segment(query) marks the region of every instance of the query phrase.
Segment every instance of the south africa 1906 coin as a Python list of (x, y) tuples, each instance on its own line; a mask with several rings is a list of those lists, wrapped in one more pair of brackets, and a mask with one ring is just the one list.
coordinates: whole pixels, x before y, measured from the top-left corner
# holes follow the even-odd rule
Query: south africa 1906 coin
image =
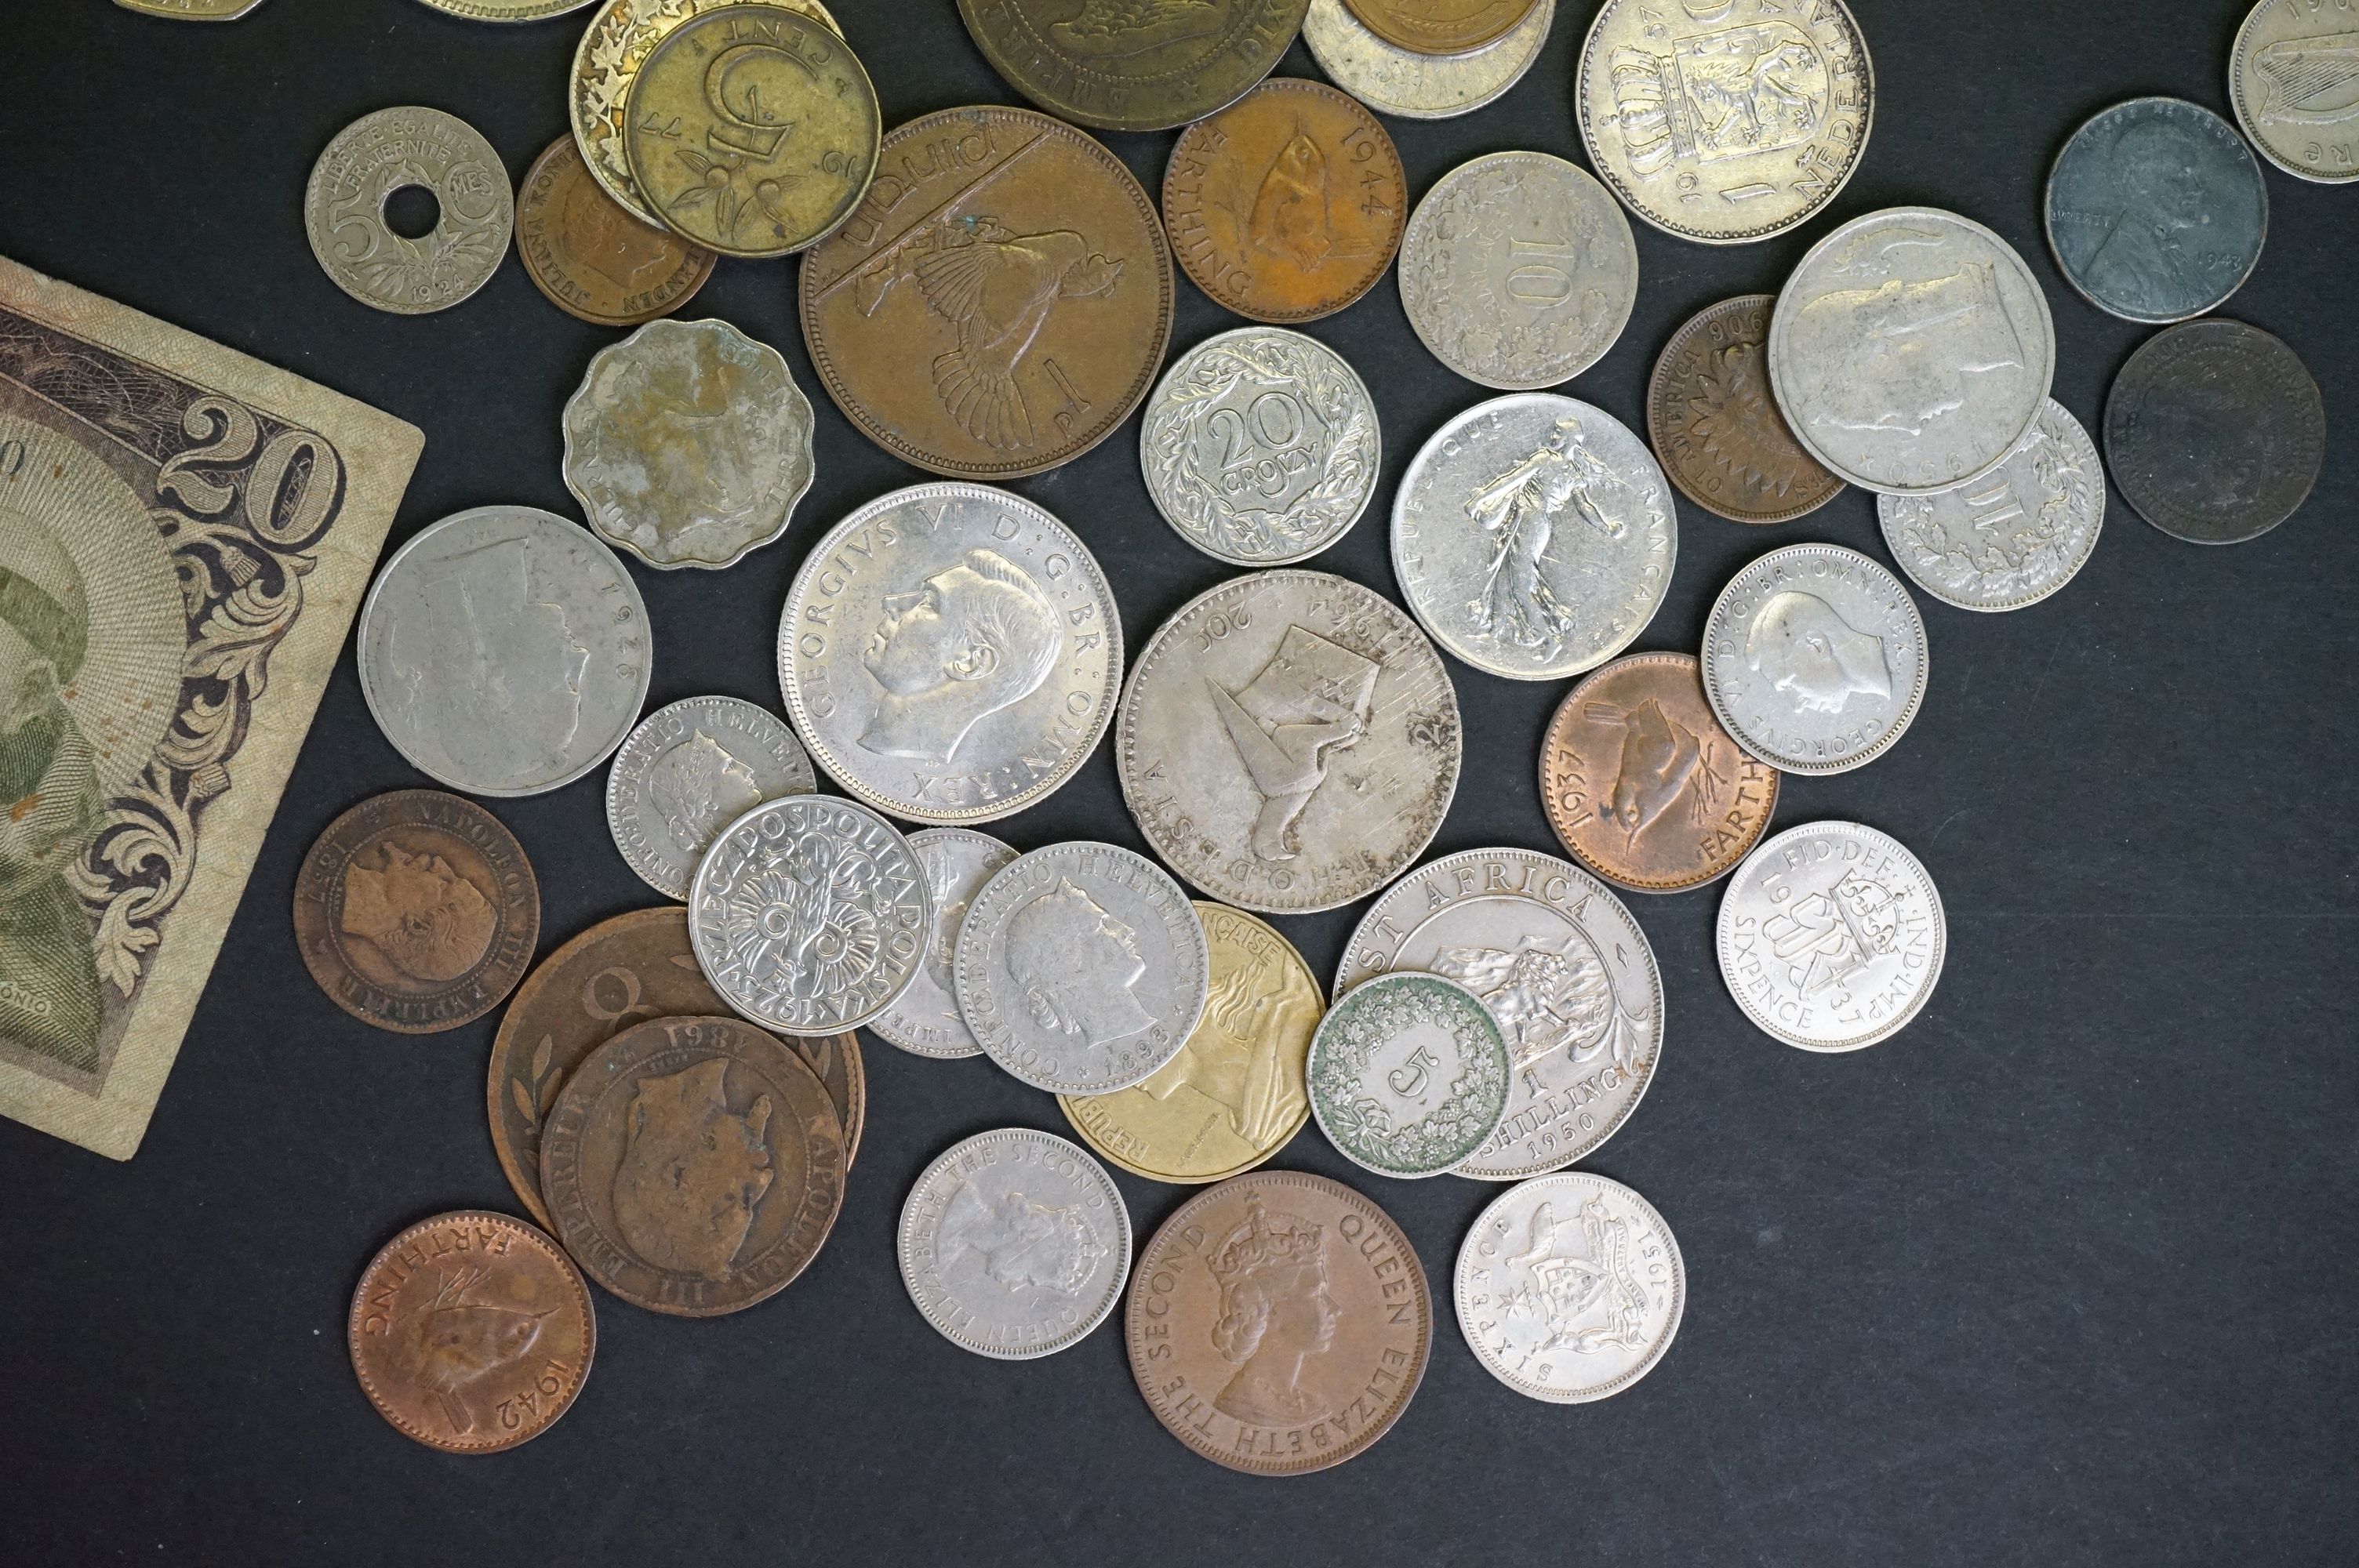
[(1554, 1403), (1588, 1403), (1624, 1391), (1655, 1368), (1669, 1347), (1684, 1312), (1686, 1283), (1683, 1259), (1669, 1226), (1648, 1202), (1624, 1184), (1587, 1172), (1570, 1172), (1528, 1181), (1498, 1196), (1477, 1218), (1459, 1250), (1454, 1274), (1456, 1311), (1465, 1341), (1483, 1368), (1521, 1395)]
[(2258, 263), (2267, 226), (2267, 197), (2259, 165), (2237, 131), (2215, 113), (2182, 99), (2147, 96), (2112, 106), (2082, 124), (2066, 143), (2051, 170), (2045, 196), (2045, 222), (2049, 243), (2066, 280), (2099, 308), (2130, 320), (2155, 323), (2182, 320), (2214, 309), (2239, 288)]
[(551, 791), (591, 772), (620, 745), (641, 712), (650, 678), (651, 652), (647, 612), (637, 588), (614, 552), (587, 530), (558, 515), (523, 505), (492, 505), (455, 514), (413, 535), (382, 567), (361, 611), (355, 645), (363, 695), (382, 732), (412, 765), (449, 787), (485, 796), (521, 796)]
[(1519, 23), (1495, 42), (1461, 55), (1435, 56), (1400, 48), (1378, 37), (1340, 0), (1310, 0), (1302, 23), (1302, 38), (1322, 70), (1343, 90), (1379, 113), (1405, 118), (1439, 119), (1466, 114), (1496, 100), (1525, 77), (1549, 37), (1556, 0), (1539, 0)]
[(734, 697), (710, 696), (684, 698), (651, 714), (632, 731), (610, 769), (606, 796), (606, 821), (619, 851), (641, 879), (668, 898), (684, 901), (701, 856), (723, 827), (764, 801), (814, 793), (816, 782), (810, 760), (788, 726), (768, 711)]
[(638, 217), (619, 204), (592, 179), (575, 138), (569, 135), (552, 144), (528, 171), (517, 195), (516, 245), (529, 277), (548, 298), (575, 318), (603, 326), (633, 326), (679, 309), (702, 287), (717, 262), (717, 255)]
[(1638, 257), (1623, 210), (1593, 178), (1569, 162), (1546, 154), (1518, 151), (1490, 154), (1457, 167), (1436, 183), (1418, 204), (1406, 231), (1398, 266), (1404, 310), (1419, 339), (1448, 368), (1479, 384), (1506, 391), (1538, 390), (1571, 379), (1601, 359), (1621, 334), (1636, 298)]
[(900, 1211), (896, 1249), (905, 1287), (928, 1325), (965, 1350), (1003, 1361), (1036, 1359), (1071, 1347), (1093, 1332), (1117, 1305), (1131, 1266), (1132, 1233), (1126, 1207), (1110, 1175), (1090, 1154), (1065, 1139), (1030, 1129), (1012, 1128), (974, 1134), (944, 1152), (922, 1172)]
[(1431, 437), (1411, 462), (1395, 494), (1391, 542), (1395, 570), (1410, 610), (1438, 642), (1465, 662), (1495, 676), (1524, 680), (1557, 679), (1589, 669), (1621, 652), (1649, 622), (1669, 585), (1677, 551), (1676, 513), (1669, 487), (1647, 444), (1604, 411), (1560, 395), (1527, 393), (1494, 399), (1456, 416)]
[(297, 880), (293, 909), (296, 939), (307, 967), (327, 996), (353, 1016), (382, 1029), (407, 1033), (437, 1033), (468, 1023), (501, 1003), (530, 966), (540, 925), (538, 881), (519, 842), (495, 816), (471, 802), (440, 791), (413, 789), (375, 795), (336, 817), (307, 853)]
[(1894, 208), (1854, 218), (1815, 244), (1791, 274), (1773, 312), (1768, 341), (1768, 368), (1777, 401), (1795, 436), (1825, 468), (1868, 490), (1905, 494), (1938, 491), (1974, 480), (1997, 466), (2030, 429), (2047, 404), (2056, 353), (2053, 322), (2039, 283), (2016, 250), (1991, 230), (1954, 213), (1929, 208)]
[[(381, 110), (354, 122), (332, 140), (314, 166), (306, 187), (303, 218), (312, 251), (332, 281), (354, 299), (389, 313), (418, 315), (447, 309), (473, 296), (491, 279), (507, 253), (514, 224), (514, 197), (499, 154), (479, 132), (454, 116), (430, 108), (406, 106)], [(386, 220), (386, 202), (397, 191), (413, 187), (429, 190), (439, 210), (433, 229), (413, 239), (395, 232)]]
[(1746, 1017), (1772, 1037), (1800, 1049), (1831, 1053), (1860, 1049), (1889, 1038), (1921, 1011), (1939, 979), (1946, 950), (1946, 922), (1940, 895), (1924, 866), (1900, 842), (1873, 828), (1839, 820), (1791, 827), (1759, 847), (1732, 878), (1722, 899), (1716, 927), (1717, 956), (1724, 980)]
[(1330, 1142), (1353, 1162), (1380, 1174), (1402, 1178), (1431, 1177), (1462, 1165), (1495, 1141), (1511, 1096), (1512, 1054), (1503, 1029), (1483, 999), (1457, 981), (1429, 973), (1402, 971), (1375, 976), (1337, 997), (1314, 1034), (1305, 1071), (1312, 1113)]
[(2232, 103), (2238, 122), (2260, 153), (2286, 173), (2316, 183), (2339, 184), (2359, 180), (2359, 7), (2351, 0), (2259, 0), (2241, 26), (2232, 48), (2228, 74)]
[(831, 1033), (869, 1022), (903, 991), (921, 963), (931, 903), (922, 870), (903, 836), (880, 816), (853, 802), (813, 795), (768, 801), (723, 827), (698, 866), (688, 899), (695, 958), (731, 1008), (761, 1023), (794, 1034)]
[(987, 881), (1018, 858), (1016, 850), (993, 837), (965, 828), (929, 828), (909, 836), (909, 844), (923, 869), (930, 893), (931, 914), (923, 962), (901, 995), (869, 1024), (872, 1033), (913, 1054), (938, 1059), (960, 1059), (983, 1054), (961, 1014), (955, 995), (955, 946), (968, 909)]
[(1725, 587), (1707, 617), (1701, 664), (1705, 692), (1722, 726), (1751, 755), (1785, 772), (1824, 775), (1857, 768), (1885, 753), (1908, 728), (1921, 704), (1928, 680), (1929, 643), (1923, 621), (1904, 586), (1886, 568), (1856, 551), (1832, 545), (1808, 544), (1784, 547), (1755, 560)]
[(1141, 464), (1150, 496), (1168, 522), (1191, 545), (1217, 559), (1249, 568), (1290, 564), (1314, 556), (1347, 534), (1366, 508), (1378, 481), (1382, 441), (1374, 400), (1348, 362), (1316, 340), (1278, 327), (1248, 327), (1216, 335), (1188, 351), (1171, 366), (1148, 403), (1140, 436)]
[(1183, 606), (1148, 642), (1123, 698), (1115, 759), (1125, 798), (1147, 841), (1187, 880), (1224, 903), (1269, 914), (1305, 914), (1333, 908), (1375, 892), (1412, 863), (1440, 827), (1458, 784), (1463, 740), (1456, 695), (1443, 664), (1421, 629), (1389, 600), (1342, 577), (1291, 568), (1235, 578)]
[(1797, 442), (1772, 395), (1765, 351), (1775, 296), (1748, 295), (1720, 302), (1695, 315), (1676, 332), (1657, 362), (1647, 393), (1647, 431), (1652, 445), (1669, 477), (1690, 500), (1720, 516), (1743, 524), (1775, 524), (1815, 512), (1846, 487)]
[(1373, 1201), (1336, 1182), (1307, 1173), (1260, 1171), (1233, 1179), (1199, 1194), (1165, 1221), (1134, 1267), (1124, 1335), (1132, 1371), (1150, 1409), (1169, 1432), (1200, 1455), (1235, 1471), (1262, 1476), (1299, 1476), (1339, 1465), (1364, 1452), (1397, 1422), (1421, 1382), (1431, 1350), (1432, 1304), (1423, 1268), (1400, 1228)]
[(1266, 76), (1298, 35), (1307, 0), (1125, 0), (1075, 7), (1067, 0), (959, 0), (959, 11), (977, 46), (1003, 79), (1033, 102), (1060, 118), (1099, 130), (1162, 131), (1201, 119), (1237, 99)]
[(820, 767), (854, 795), (897, 816), (939, 825), (973, 825), (1008, 815), (1047, 797), (1073, 775), (1103, 735), (1120, 692), (1124, 657), (1118, 610), (1092, 551), (1050, 513), (1010, 492), (973, 483), (940, 482), (894, 491), (853, 511), (814, 546), (795, 578), (781, 615), (776, 658), (788, 709)]
[(2104, 476), (2093, 442), (2071, 414), (2051, 399), (2031, 431), (1999, 468), (1979, 481), (1933, 494), (1877, 497), (1878, 520), (1893, 557), (1919, 587), (1948, 604), (1973, 611), (1997, 611), (2023, 608), (2053, 595), (2074, 577), (2094, 551), (2106, 507)]
[(1432, 56), (1453, 56), (1478, 49), (1505, 37), (1532, 11), (1536, 0), (1345, 0), (1353, 15), (1378, 37), (1398, 48)]
[(2104, 450), (2114, 481), (2137, 513), (2166, 534), (2190, 543), (2219, 545), (2246, 542), (2278, 525), (2307, 500), (2322, 468), (2326, 447), (2325, 412), (2318, 385), (2294, 351), (2269, 332), (2235, 321), (2214, 319), (2186, 323), (2151, 337), (2134, 352), (2115, 377), (2104, 412)]

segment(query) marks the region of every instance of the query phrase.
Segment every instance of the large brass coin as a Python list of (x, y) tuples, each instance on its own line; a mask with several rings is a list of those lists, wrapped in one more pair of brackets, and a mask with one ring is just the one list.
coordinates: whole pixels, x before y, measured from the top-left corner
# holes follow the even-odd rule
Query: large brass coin
[(708, 11), (676, 29), (648, 55), (631, 91), (625, 136), (625, 154), (639, 192), (664, 224), (696, 243), (728, 255), (759, 259), (798, 252), (827, 235), (853, 211), (875, 173), (882, 133), (880, 112), (867, 75), (844, 41), (817, 21), (775, 5), (750, 4)]
[(1269, 72), (1299, 31), (1310, 0), (959, 0), (961, 14), (978, 46), (1000, 75), (1030, 100), (1065, 119), (1104, 130), (1150, 131), (1171, 128), (1205, 116), (1236, 100)]
[(670, 313), (686, 304), (707, 281), (717, 262), (716, 254), (625, 211), (592, 178), (575, 140), (568, 135), (554, 143), (531, 168), (519, 192), (516, 227), (517, 249), (531, 280), (555, 305), (581, 319), (605, 326), (633, 326)]
[(1427, 55), (1454, 55), (1479, 49), (1504, 37), (1527, 16), (1538, 0), (1344, 0), (1352, 13), (1381, 38), (1402, 49)]
[(801, 262), (801, 324), (813, 363), (838, 406), (872, 439), (917, 466), (949, 476), (995, 481), (1040, 472), (1083, 453), (1116, 427), (1152, 386), (1170, 332), (1174, 291), (1170, 254), (1158, 211), (1123, 164), (1103, 144), (1059, 121), (1024, 109), (992, 107), (940, 111), (893, 130), (870, 193), (842, 229)]

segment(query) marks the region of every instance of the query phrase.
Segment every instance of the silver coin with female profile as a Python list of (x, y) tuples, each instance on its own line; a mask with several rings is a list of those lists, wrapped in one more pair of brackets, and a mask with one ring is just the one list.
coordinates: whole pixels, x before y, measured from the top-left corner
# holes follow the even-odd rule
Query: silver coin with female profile
[(1556, 857), (1505, 847), (1467, 851), (1433, 860), (1400, 880), (1369, 908), (1348, 943), (1334, 981), (1339, 998), (1383, 973), (1436, 974), (1463, 986), (1486, 1006), (1507, 1042), (1510, 1073), (1507, 1101), (1495, 1130), (1453, 1169), (1459, 1174), (1483, 1180), (1517, 1180), (1552, 1171), (1592, 1154), (1626, 1123), (1653, 1080), (1663, 1043), (1663, 989), (1647, 935), (1617, 896), (1587, 872)]
[(2232, 46), (2228, 72), (2232, 105), (2238, 123), (2262, 155), (2286, 173), (2316, 183), (2343, 184), (2359, 180), (2359, 0), (2259, 0), (2241, 25)]
[(1917, 585), (1948, 604), (1973, 611), (1999, 611), (2023, 608), (2054, 594), (2073, 578), (2093, 554), (2104, 521), (2106, 492), (2104, 471), (2093, 439), (2070, 412), (2051, 399), (2031, 431), (1995, 471), (1968, 484), (1927, 495), (1878, 496), (1878, 519), (1894, 557)]
[(1017, 858), (1017, 851), (995, 838), (969, 828), (929, 828), (909, 835), (908, 841), (924, 870), (932, 910), (923, 962), (903, 993), (868, 1025), (872, 1033), (906, 1052), (935, 1059), (960, 1059), (983, 1054), (960, 1012), (955, 993), (954, 959), (956, 941), (969, 906), (989, 879)]
[(1437, 641), (1464, 661), (1497, 676), (1530, 680), (1560, 679), (1603, 664), (1636, 638), (1663, 600), (1676, 558), (1677, 525), (1671, 490), (1647, 443), (1613, 417), (1588, 404), (1554, 395), (1532, 393), (1496, 398), (1468, 410), (1441, 427), (1413, 460), (1395, 495), (1391, 541), (1395, 570), (1411, 611)]
[(1257, 326), (1225, 332), (1200, 343), (1173, 364), (1148, 400), (1140, 437), (1142, 468), (1151, 499), (1178, 533), (1204, 554), (1241, 567), (1272, 566), (1302, 560), (1323, 550), (1349, 531), (1365, 509), (1377, 483), (1381, 449), (1377, 416), (1368, 391), (1345, 360), (1313, 338), (1282, 328)]
[(1429, 55), (1404, 49), (1380, 38), (1352, 14), (1344, 0), (1310, 0), (1301, 28), (1303, 40), (1325, 74), (1343, 90), (1378, 113), (1413, 119), (1442, 119), (1468, 114), (1496, 100), (1523, 79), (1538, 58), (1552, 24), (1556, 0), (1539, 0), (1514, 27), (1494, 42), (1457, 55)]
[(644, 881), (669, 898), (684, 901), (702, 854), (723, 827), (765, 800), (813, 793), (817, 783), (807, 755), (785, 722), (753, 704), (723, 696), (689, 697), (663, 708), (638, 723), (616, 755), (608, 778), (606, 814), (611, 834), (625, 860)]
[(416, 768), (453, 789), (484, 796), (522, 796), (555, 789), (592, 770), (622, 743), (643, 707), (650, 676), (651, 645), (646, 608), (634, 581), (614, 552), (586, 530), (560, 516), (527, 506), (491, 505), (460, 513), (429, 525), (396, 551), (380, 571), (362, 609), (355, 647), (363, 695), (385, 736)]
[(1404, 1178), (1430, 1177), (1459, 1167), (1495, 1136), (1508, 1101), (1511, 1054), (1500, 1027), (1482, 1000), (1455, 981), (1430, 974), (1403, 971), (1375, 977), (1334, 1001), (1312, 1038), (1306, 1070), (1312, 1113), (1328, 1140), (1351, 1161), (1380, 1174)]
[(1014, 1077), (1051, 1093), (1089, 1096), (1125, 1088), (1151, 1076), (1179, 1051), (1200, 1020), (1209, 991), (1210, 946), (1185, 892), (1152, 861), (1115, 846), (1082, 841), (1052, 845), (1023, 856), (992, 877), (969, 906), (954, 948), (954, 979), (958, 1009), (983, 1050)]
[(1744, 568), (1723, 591), (1707, 618), (1701, 660), (1705, 694), (1716, 717), (1740, 746), (1763, 762), (1788, 773), (1827, 774), (1856, 769), (1886, 752), (1908, 728), (1920, 706), (1928, 679), (1929, 644), (1923, 621), (1905, 588), (1890, 571), (1864, 555), (1838, 546), (1805, 544), (1773, 551)]
[(1049, 512), (1006, 491), (952, 481), (892, 491), (853, 512), (814, 546), (793, 582), (781, 618), (777, 659), (789, 716), (821, 768), (853, 795), (897, 816), (937, 825), (975, 824), (1006, 816), (1048, 796), (1080, 767), (1110, 723), (1122, 682), (1123, 649), (1118, 611), (1102, 570), (1084, 544)]
[(2258, 263), (2267, 229), (2267, 196), (2258, 163), (2236, 129), (2212, 111), (2179, 98), (2144, 97), (2112, 106), (2081, 124), (2060, 152), (2047, 184), (2045, 212), (2048, 238), (2066, 280), (2099, 308), (2131, 320), (2156, 324), (2183, 320), (2217, 308), (2240, 287)]

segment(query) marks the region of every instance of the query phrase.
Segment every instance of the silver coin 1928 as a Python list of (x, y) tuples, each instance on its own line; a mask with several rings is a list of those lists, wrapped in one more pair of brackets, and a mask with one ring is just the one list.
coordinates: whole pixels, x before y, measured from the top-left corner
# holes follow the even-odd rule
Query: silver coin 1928
[(1481, 1149), (1495, 1135), (1508, 1100), (1511, 1056), (1505, 1036), (1484, 1002), (1464, 986), (1436, 975), (1400, 971), (1374, 978), (1339, 998), (1322, 1018), (1310, 1045), (1306, 1072), (1313, 1115), (1332, 1144), (1352, 1161), (1379, 1174), (1421, 1179), (1453, 1170)]
[(1670, 489), (1647, 444), (1612, 416), (1585, 403), (1551, 394), (1527, 393), (1495, 398), (1456, 416), (1431, 437), (1412, 461), (1395, 495), (1391, 544), (1396, 572), (1410, 609), (1442, 646), (1491, 675), (1527, 680), (1560, 679), (1596, 666), (1626, 647), (1651, 620), (1669, 583), (1677, 550), (1676, 514)]
[(809, 759), (785, 722), (757, 706), (729, 697), (685, 697), (642, 719), (617, 753), (608, 777), (606, 813), (610, 832), (625, 860), (646, 882), (669, 898), (684, 901), (702, 853), (723, 827), (765, 800), (812, 793), (817, 783)]
[(2228, 73), (2232, 104), (2240, 125), (2260, 153), (2287, 174), (2313, 182), (2339, 185), (2359, 180), (2359, 4), (2352, 0), (2259, 0), (2242, 24), (2232, 47)]
[(1993, 473), (1954, 489), (1925, 495), (1877, 497), (1878, 518), (1893, 556), (1915, 584), (1942, 601), (1969, 611), (1997, 611), (2024, 608), (2054, 594), (2073, 578), (2093, 554), (2104, 521), (2106, 492), (2104, 475), (2093, 439), (2069, 411), (2050, 399), (2033, 429)]
[(989, 879), (1017, 858), (1017, 851), (989, 835), (965, 828), (930, 828), (910, 835), (908, 840), (924, 871), (930, 894), (931, 914), (924, 961), (901, 996), (869, 1024), (872, 1033), (904, 1051), (935, 1059), (960, 1059), (983, 1054), (961, 1015), (955, 996), (954, 960), (956, 941), (969, 906)]
[[(332, 283), (354, 298), (379, 310), (404, 315), (429, 314), (461, 304), (488, 283), (506, 256), (514, 228), (514, 194), (497, 150), (473, 127), (448, 113), (426, 107), (402, 106), (380, 110), (353, 122), (324, 148), (307, 182), (303, 212), (306, 232), (316, 258)], [(396, 233), (386, 220), (389, 198), (404, 189), (426, 189), (439, 210), (433, 229), (415, 238)]]
[(1460, 55), (1428, 55), (1403, 49), (1378, 37), (1352, 14), (1344, 0), (1311, 0), (1302, 24), (1303, 40), (1325, 74), (1348, 93), (1379, 113), (1404, 118), (1441, 119), (1468, 114), (1496, 100), (1523, 79), (1538, 58), (1552, 24), (1556, 0), (1539, 0), (1520, 22), (1495, 42)]

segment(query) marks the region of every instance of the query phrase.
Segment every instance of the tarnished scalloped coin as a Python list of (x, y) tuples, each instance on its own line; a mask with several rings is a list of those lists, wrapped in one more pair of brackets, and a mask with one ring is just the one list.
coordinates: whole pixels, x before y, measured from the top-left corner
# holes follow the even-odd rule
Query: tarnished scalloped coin
[(2182, 99), (2154, 96), (2114, 104), (2084, 122), (2068, 139), (2051, 168), (2045, 197), (2045, 223), (2051, 250), (2066, 280), (2087, 299), (2113, 315), (2138, 322), (2168, 324), (2215, 309), (2242, 287), (2259, 261), (2267, 229), (2268, 201), (2260, 166), (2236, 128), (2211, 110)]
[(1160, 131), (1200, 120), (1236, 100), (1268, 74), (1299, 31), (1307, 0), (1099, 0), (1076, 6), (1069, 0), (959, 0), (960, 14), (977, 47), (1003, 79), (1040, 107), (1065, 120), (1101, 130)]
[(817, 782), (808, 756), (787, 725), (764, 708), (733, 697), (708, 696), (680, 699), (648, 716), (631, 732), (610, 769), (606, 796), (606, 820), (617, 848), (635, 872), (664, 896), (684, 902), (702, 855), (723, 827), (764, 801), (814, 793)]
[(2054, 594), (2073, 578), (2093, 554), (2104, 522), (2106, 489), (2104, 473), (2093, 439), (2069, 411), (2051, 399), (2029, 434), (1993, 473), (1953, 490), (1916, 496), (1879, 495), (1878, 520), (1896, 561), (1918, 586), (1948, 604), (1973, 611), (1999, 611), (2023, 608)]
[(1336, 999), (1314, 1035), (1306, 1068), (1312, 1113), (1330, 1142), (1353, 1162), (1383, 1175), (1418, 1179), (1440, 1174), (1473, 1158), (1499, 1131), (1511, 1092), (1511, 1052), (1501, 1027), (1484, 1000), (1465, 986), (1434, 974), (1403, 971), (1373, 977)]
[[(490, 280), (506, 256), (514, 228), (514, 197), (504, 164), (490, 142), (464, 121), (431, 107), (404, 106), (379, 110), (353, 123), (330, 142), (312, 168), (305, 191), (304, 223), (312, 252), (330, 279), (352, 297), (390, 314), (420, 315), (447, 309), (472, 297)], [(386, 205), (395, 191), (423, 188), (435, 198), (439, 212), (433, 230), (414, 239), (397, 234), (386, 223)]]
[(1302, 38), (1322, 70), (1343, 90), (1379, 113), (1408, 118), (1438, 119), (1465, 114), (1494, 102), (1524, 78), (1545, 44), (1555, 12), (1555, 0), (1539, 0), (1517, 25), (1496, 41), (1463, 54), (1439, 57), (1402, 49), (1381, 38), (1355, 16), (1343, 0), (1311, 0), (1302, 24)]
[(2359, 13), (2349, 0), (2259, 0), (2240, 27), (2231, 50), (2228, 72), (2230, 93), (2237, 122), (2260, 153), (2286, 173), (2316, 183), (2341, 184), (2359, 180)]
[(930, 894), (931, 913), (923, 962), (902, 994), (869, 1024), (871, 1031), (888, 1043), (915, 1054), (938, 1059), (959, 1059), (981, 1054), (983, 1049), (964, 1022), (956, 1000), (954, 966), (956, 942), (969, 906), (989, 879), (1017, 858), (1017, 851), (995, 838), (971, 829), (937, 827), (911, 834), (908, 840), (925, 872)]

